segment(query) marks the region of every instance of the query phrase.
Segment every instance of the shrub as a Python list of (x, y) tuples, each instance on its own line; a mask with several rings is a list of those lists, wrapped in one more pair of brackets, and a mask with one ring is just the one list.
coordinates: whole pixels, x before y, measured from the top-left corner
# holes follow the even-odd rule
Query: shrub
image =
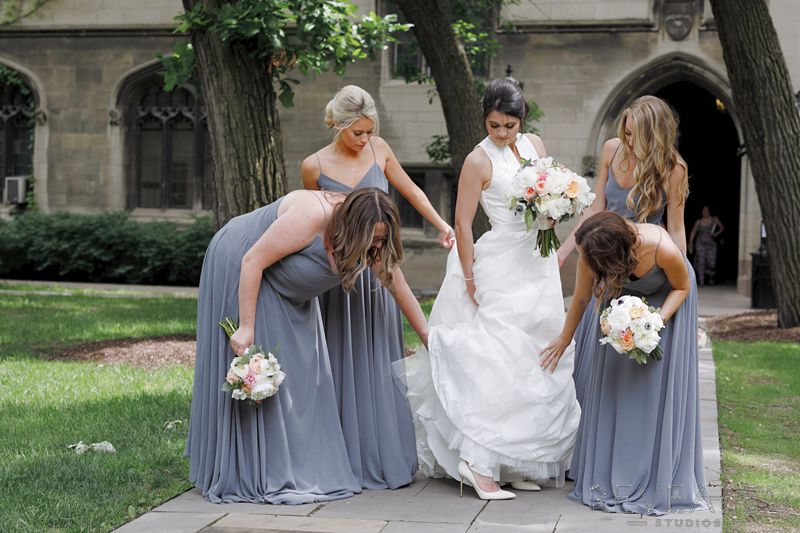
[(127, 213), (113, 212), (92, 215), (61, 213), (48, 215), (29, 211), (9, 222), (0, 222), (0, 277), (10, 278), (148, 284), (194, 285), (198, 283), (205, 250), (215, 230), (210, 217), (197, 217), (192, 224), (179, 224), (168, 222), (143, 223), (132, 220)]

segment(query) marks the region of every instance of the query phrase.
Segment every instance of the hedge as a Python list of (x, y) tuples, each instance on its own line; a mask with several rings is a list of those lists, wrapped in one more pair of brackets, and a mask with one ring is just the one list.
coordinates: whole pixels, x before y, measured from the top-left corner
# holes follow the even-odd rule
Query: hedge
[(66, 213), (50, 214), (28, 212), (9, 221), (0, 221), (0, 278), (170, 285), (197, 285), (206, 248), (214, 233), (213, 221), (208, 217), (197, 217), (192, 224), (179, 224), (172, 222), (136, 222), (125, 212), (111, 212), (91, 215)]

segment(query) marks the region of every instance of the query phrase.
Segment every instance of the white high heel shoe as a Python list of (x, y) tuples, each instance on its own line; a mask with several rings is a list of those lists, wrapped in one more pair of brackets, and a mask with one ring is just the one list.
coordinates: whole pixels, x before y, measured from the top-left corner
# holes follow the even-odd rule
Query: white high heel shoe
[(465, 461), (460, 461), (458, 465), (458, 472), (460, 476), (460, 493), (463, 498), (463, 485), (465, 481), (475, 490), (479, 498), (483, 500), (502, 500), (513, 499), (516, 495), (511, 492), (499, 489), (497, 491), (487, 492), (483, 490), (479, 487), (471, 470)]
[(526, 480), (521, 481), (517, 481), (511, 482), (511, 487), (517, 490), (530, 491), (539, 491), (542, 489), (539, 485), (532, 481)]

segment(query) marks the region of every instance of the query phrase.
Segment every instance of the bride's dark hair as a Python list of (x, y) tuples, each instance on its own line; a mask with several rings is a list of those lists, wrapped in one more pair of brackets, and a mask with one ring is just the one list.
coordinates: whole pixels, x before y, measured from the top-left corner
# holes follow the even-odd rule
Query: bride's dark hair
[(484, 120), (493, 111), (519, 118), (523, 122), (529, 111), (529, 107), (523, 96), (522, 90), (518, 82), (512, 78), (493, 79), (485, 90), (482, 102)]

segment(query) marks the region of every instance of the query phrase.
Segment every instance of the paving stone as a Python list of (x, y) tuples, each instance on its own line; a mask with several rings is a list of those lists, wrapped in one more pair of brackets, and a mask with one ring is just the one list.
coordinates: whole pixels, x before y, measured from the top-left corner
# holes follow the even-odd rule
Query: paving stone
[(150, 512), (130, 522), (115, 530), (115, 533), (194, 533), (213, 523), (223, 517), (225, 513), (156, 513)]
[(234, 503), (214, 504), (204, 498), (200, 490), (195, 488), (186, 492), (154, 509), (153, 512), (210, 513), (238, 513), (306, 516), (322, 505), (319, 503), (296, 505), (282, 505), (264, 504)]
[(232, 513), (217, 522), (211, 527), (204, 529), (202, 533), (335, 533), (379, 533), (386, 527), (387, 522), (379, 520), (351, 519), (332, 518), (262, 515), (243, 513)]
[(440, 524), (417, 522), (390, 522), (380, 533), (465, 533), (469, 526), (465, 524), (452, 524), (438, 523)]
[(460, 499), (458, 483), (452, 480), (431, 479), (419, 491), (420, 482), (416, 482), (405, 488), (392, 491), (366, 491), (350, 499), (331, 502), (313, 515), (321, 517), (355, 517), (393, 521), (422, 521), (433, 523), (446, 523), (469, 524), (486, 504), (473, 493), (469, 493), (466, 486), (464, 496)]

